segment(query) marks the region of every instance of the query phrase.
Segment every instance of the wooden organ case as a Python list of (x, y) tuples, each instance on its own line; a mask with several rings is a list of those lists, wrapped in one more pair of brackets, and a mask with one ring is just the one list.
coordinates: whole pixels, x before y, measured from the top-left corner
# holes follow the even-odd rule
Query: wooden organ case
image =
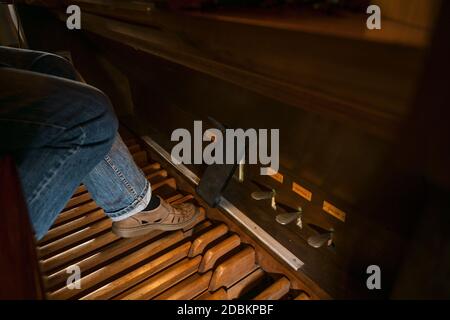
[[(78, 189), (45, 238), (36, 245), (45, 296), (49, 299), (268, 299), (389, 298), (448, 296), (448, 288), (437, 288), (424, 281), (411, 287), (411, 277), (422, 273), (408, 270), (408, 261), (414, 261), (421, 244), (414, 245), (427, 198), (415, 145), (418, 135), (416, 106), (421, 107), (425, 96), (433, 95), (433, 88), (422, 85), (428, 79), (426, 70), (433, 68), (433, 43), (440, 40), (433, 32), (439, 13), (448, 17), (449, 6), (438, 1), (400, 1), (406, 13), (399, 15), (394, 5), (381, 1), (371, 1), (384, 9), (382, 30), (367, 30), (365, 12), (338, 11), (330, 13), (310, 9), (258, 8), (223, 8), (179, 11), (166, 8), (163, 1), (64, 0), (49, 2), (29, 1), (18, 8), (30, 48), (70, 54), (72, 61), (87, 82), (105, 91), (112, 100), (122, 124), (121, 132), (135, 160), (150, 180), (155, 191), (170, 202), (196, 201), (204, 208), (203, 215), (192, 229), (165, 233), (159, 232), (135, 239), (119, 239), (110, 232), (111, 224), (83, 186)], [(272, 176), (261, 176), (257, 165), (239, 166), (223, 192), (216, 208), (210, 207), (195, 191), (206, 174), (207, 165), (173, 165), (170, 159), (171, 133), (179, 127), (193, 132), (196, 119), (212, 127), (215, 120), (228, 128), (280, 129), (280, 170)], [(66, 6), (77, 4), (82, 11), (82, 29), (70, 31), (65, 27)], [(382, 290), (369, 290), (367, 286), (368, 271), (373, 264), (381, 269)], [(81, 267), (81, 289), (66, 288), (67, 269), (74, 265)], [(275, 196), (276, 210), (272, 207), (271, 191)]]

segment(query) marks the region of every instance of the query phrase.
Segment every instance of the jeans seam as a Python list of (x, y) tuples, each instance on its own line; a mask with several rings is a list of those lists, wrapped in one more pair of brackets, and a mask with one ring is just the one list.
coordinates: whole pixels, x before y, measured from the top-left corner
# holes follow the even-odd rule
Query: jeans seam
[(106, 154), (105, 159), (105, 160), (108, 164), (113, 170), (114, 172), (124, 185), (129, 193), (134, 197), (136, 198), (138, 195), (138, 193), (136, 191), (126, 178), (124, 174), (120, 170), (113, 162), (110, 156)]
[(52, 180), (57, 174), (59, 168), (67, 161), (69, 157), (77, 153), (81, 147), (81, 145), (83, 145), (87, 135), (86, 134), (82, 127), (77, 127), (81, 130), (80, 144), (78, 145), (74, 148), (69, 149), (66, 155), (62, 157), (58, 163), (57, 164), (56, 168), (52, 168), (50, 171), (51, 174), (43, 180), (32, 194), (28, 202), (30, 206), (34, 201), (35, 201), (45, 188), (50, 184)]

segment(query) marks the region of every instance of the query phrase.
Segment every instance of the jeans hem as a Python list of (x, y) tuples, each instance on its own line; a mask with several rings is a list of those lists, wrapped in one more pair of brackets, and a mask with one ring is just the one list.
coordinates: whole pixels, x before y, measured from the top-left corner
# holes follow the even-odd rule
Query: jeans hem
[(120, 210), (113, 213), (105, 212), (113, 221), (120, 221), (140, 212), (143, 211), (150, 201), (152, 193), (151, 187), (149, 182), (147, 180), (146, 186), (138, 197), (130, 205), (125, 208)]

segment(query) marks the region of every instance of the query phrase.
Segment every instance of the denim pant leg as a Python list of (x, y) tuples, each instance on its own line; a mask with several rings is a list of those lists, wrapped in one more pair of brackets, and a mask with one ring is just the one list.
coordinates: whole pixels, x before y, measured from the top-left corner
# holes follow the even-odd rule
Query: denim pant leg
[[(85, 177), (84, 182), (95, 200), (113, 220), (120, 220), (140, 211), (149, 203), (151, 195), (151, 187), (140, 170), (135, 164), (132, 158), (119, 135), (115, 134), (113, 139), (114, 143), (106, 156), (99, 160), (94, 150), (92, 156), (93, 162), (98, 161), (97, 165)], [(38, 106), (35, 111), (38, 120), (46, 120), (44, 108), (71, 108), (71, 103), (64, 104), (64, 101), (54, 101), (52, 96), (45, 97), (45, 90), (42, 95), (30, 93), (8, 95), (7, 87), (0, 88), (0, 119), (5, 125), (1, 131), (2, 137), (7, 137), (2, 133), (11, 134), (15, 137), (9, 142), (0, 138), (0, 151), (7, 150), (22, 158), (33, 159), (35, 153), (45, 152), (43, 147), (36, 151), (30, 142), (31, 138), (26, 136), (35, 134), (35, 128), (28, 122), (29, 128), (20, 128), (16, 122), (6, 126), (6, 119), (1, 120), (2, 116), (15, 114), (25, 124), (27, 119), (21, 116), (28, 112), (25, 107), (22, 111), (20, 105), (26, 105), (27, 101), (35, 99), (42, 101), (42, 111)], [(66, 60), (60, 57), (49, 53), (4, 47), (0, 47), (0, 65), (12, 67), (69, 79), (76, 80), (76, 73), (72, 65)], [(44, 235), (60, 211), (58, 209), (48, 211), (44, 214), (39, 213), (30, 204), (29, 208), (33, 223), (39, 238)], [(102, 107), (111, 118), (115, 121), (109, 101), (97, 90), (80, 84), (81, 88), (89, 88), (93, 89), (91, 98), (97, 102), (91, 106), (100, 105), (98, 112), (101, 113)], [(45, 145), (50, 137), (58, 134), (57, 126), (46, 125), (45, 130), (41, 130), (40, 144)], [(23, 164), (19, 166), (19, 170), (22, 174), (22, 182), (30, 188), (24, 188), (25, 194), (33, 191), (33, 184), (28, 182), (26, 178), (29, 168), (25, 159)], [(39, 86), (33, 87), (34, 78), (24, 76), (17, 80), (27, 91), (39, 91)], [(84, 170), (77, 169), (67, 173), (66, 176), (59, 176), (63, 179), (71, 178), (70, 188), (64, 188), (70, 190), (74, 182), (84, 176)], [(52, 195), (52, 199), (58, 202), (57, 209), (69, 201), (66, 193)], [(41, 76), (36, 78), (41, 82), (50, 81), (49, 87), (58, 87), (58, 78)], [(73, 96), (65, 90), (62, 84), (60, 94), (70, 100)], [(92, 120), (107, 126), (107, 116)], [(0, 75), (6, 82), (8, 72), (13, 72), (13, 69), (2, 72), (0, 68)], [(56, 156), (56, 152), (49, 149), (46, 156), (50, 158)], [(89, 99), (81, 99), (78, 105), (89, 104)], [(17, 106), (8, 108), (8, 103), (14, 104), (16, 98), (24, 101), (17, 101)], [(56, 102), (56, 106), (45, 106), (47, 99), (51, 105)], [(37, 197), (36, 202), (41, 198), (43, 203), (46, 197)], [(108, 143), (104, 143), (104, 148), (108, 149)], [(95, 147), (102, 153), (100, 145)], [(73, 83), (73, 91), (78, 87)], [(90, 96), (88, 91), (85, 96)], [(29, 76), (31, 73), (23, 73)], [(106, 127), (104, 134), (108, 131)]]
[(33, 226), (38, 239), (43, 237), (85, 176), (99, 164), (110, 150), (117, 134), (117, 122), (108, 98), (97, 89), (74, 81), (33, 72), (7, 68), (0, 68), (0, 151), (14, 155), (17, 164), (24, 194)]
[(8, 67), (18, 69), (32, 71), (64, 78), (72, 80), (76, 80), (77, 76), (74, 68), (67, 60), (57, 55), (45, 52), (7, 47), (0, 46), (0, 66)]
[(114, 221), (119, 221), (143, 210), (149, 202), (151, 197), (151, 189), (148, 181), (142, 172), (137, 166), (127, 148), (118, 134), (110, 151), (100, 163), (82, 180), (98, 205), (102, 207), (107, 215)]

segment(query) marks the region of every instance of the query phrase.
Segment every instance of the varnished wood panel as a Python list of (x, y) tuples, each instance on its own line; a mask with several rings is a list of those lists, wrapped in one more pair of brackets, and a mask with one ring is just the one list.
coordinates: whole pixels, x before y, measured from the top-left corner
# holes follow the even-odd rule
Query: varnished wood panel
[(248, 247), (243, 250), (237, 253), (219, 265), (215, 270), (209, 286), (209, 291), (214, 291), (218, 289), (223, 286), (225, 287), (229, 287), (233, 284), (239, 280), (244, 277), (255, 269), (255, 253), (253, 248)]
[(4, 300), (8, 299), (44, 299), (42, 282), (40, 278), (35, 247), (35, 242), (31, 225), (29, 219), (25, 201), (23, 197), (20, 185), (19, 176), (16, 170), (14, 162), (11, 157), (0, 157), (0, 242), (1, 246), (0, 255), (0, 299)]
[(186, 278), (198, 270), (198, 266), (201, 260), (201, 257), (196, 257), (192, 259), (186, 259), (178, 263), (145, 281), (142, 284), (137, 286), (137, 288), (131, 289), (118, 297), (118, 299), (130, 300), (131, 299), (150, 299)]
[(290, 284), (289, 280), (286, 278), (282, 277), (263, 291), (263, 292), (259, 293), (254, 299), (255, 300), (278, 300), (280, 299), (289, 292)]
[(75, 230), (86, 226), (87, 225), (97, 221), (101, 219), (105, 218), (105, 212), (101, 209), (97, 209), (97, 210), (90, 212), (85, 215), (71, 221), (62, 225), (56, 227), (50, 230), (39, 243), (39, 244), (48, 242), (56, 239), (57, 238), (69, 233)]
[(191, 243), (187, 242), (156, 258), (144, 265), (117, 279), (110, 282), (106, 285), (87, 295), (81, 298), (85, 300), (104, 299), (108, 299), (128, 289), (143, 280), (161, 271), (180, 260), (186, 257)]
[(208, 231), (201, 235), (193, 241), (193, 244), (189, 253), (189, 257), (193, 257), (202, 253), (206, 246), (215, 240), (222, 236), (228, 232), (228, 228), (226, 225), (222, 224)]
[(442, 0), (371, 0), (372, 3), (380, 6), (382, 15), (384, 17), (403, 24), (425, 29), (430, 30), (434, 27), (434, 23), (441, 1)]
[[(75, 264), (78, 266), (83, 273), (87, 272), (96, 266), (105, 262), (144, 243), (145, 242), (154, 238), (161, 233), (155, 232), (147, 236), (134, 239), (122, 239), (107, 246), (101, 252), (92, 254), (80, 260), (76, 260)], [(44, 277), (46, 284), (50, 289), (65, 282), (67, 278), (66, 268), (51, 273), (46, 277)]]
[(201, 295), (196, 299), (198, 300), (226, 300), (228, 299), (227, 292), (222, 288), (220, 288), (220, 289), (214, 292), (207, 292)]
[[(321, 41), (315, 41), (317, 36), (313, 36), (299, 32), (283, 31), (266, 28), (263, 33), (258, 27), (221, 21), (213, 24), (207, 19), (184, 16), (173, 16), (158, 12), (153, 15), (154, 20), (148, 20), (148, 25), (163, 25), (165, 33), (158, 29), (147, 28), (105, 19), (89, 14), (84, 15), (84, 25), (86, 29), (113, 40), (117, 40), (157, 56), (241, 86), (266, 96), (303, 109), (331, 116), (342, 121), (346, 121), (380, 135), (393, 136), (400, 120), (399, 116), (408, 113), (410, 96), (414, 89), (415, 82), (420, 73), (420, 67), (423, 56), (422, 49), (412, 48), (368, 42), (350, 39), (338, 39), (319, 36)], [(328, 63), (330, 57), (324, 57), (329, 52), (333, 52), (333, 64)], [(231, 50), (238, 50), (242, 53), (236, 56), (227, 54)], [(185, 24), (189, 24), (188, 35), (181, 36), (180, 33), (186, 33)], [(224, 36), (224, 32), (238, 35), (232, 38)], [(379, 57), (389, 55), (389, 60), (379, 60)], [(365, 29), (365, 18), (358, 21)], [(279, 63), (279, 61), (292, 61), (292, 63)], [(208, 40), (215, 34), (214, 42)], [(215, 48), (210, 48), (210, 43), (215, 43)], [(284, 51), (287, 42), (291, 46)], [(353, 58), (350, 64), (348, 56)], [(395, 66), (389, 61), (396, 61)], [(189, 42), (184, 39), (189, 36)], [(249, 65), (248, 60), (254, 61)]]
[(259, 281), (264, 277), (265, 273), (262, 269), (259, 268), (237, 283), (227, 290), (227, 294), (229, 299), (235, 299), (240, 297), (243, 295)]
[(182, 239), (183, 237), (182, 232), (171, 234), (167, 237), (157, 240), (137, 251), (111, 263), (104, 267), (99, 269), (94, 272), (82, 277), (80, 280), (80, 290), (76, 289), (71, 289), (64, 287), (56, 291), (49, 294), (49, 299), (67, 299), (78, 294), (82, 291), (86, 290), (115, 274), (120, 272), (149, 257), (169, 247)]
[(80, 206), (75, 207), (62, 212), (55, 221), (54, 225), (57, 225), (84, 214), (88, 212), (98, 208), (94, 201), (90, 201)]
[(70, 246), (88, 238), (111, 228), (112, 224), (112, 220), (106, 218), (102, 220), (84, 228), (84, 229), (68, 235), (62, 238), (50, 243), (43, 246), (39, 248), (38, 252), (41, 257), (45, 257), (51, 254), (61, 250), (66, 247)]
[(231, 235), (231, 236), (212, 247), (205, 252), (199, 267), (199, 272), (205, 272), (213, 268), (218, 259), (219, 259), (226, 254), (239, 246), (241, 243), (239, 236), (235, 235)]
[(178, 284), (179, 285), (174, 286), (162, 294), (156, 297), (155, 300), (190, 300), (207, 290), (212, 276), (212, 272), (211, 271), (204, 274), (200, 274), (196, 273)]

